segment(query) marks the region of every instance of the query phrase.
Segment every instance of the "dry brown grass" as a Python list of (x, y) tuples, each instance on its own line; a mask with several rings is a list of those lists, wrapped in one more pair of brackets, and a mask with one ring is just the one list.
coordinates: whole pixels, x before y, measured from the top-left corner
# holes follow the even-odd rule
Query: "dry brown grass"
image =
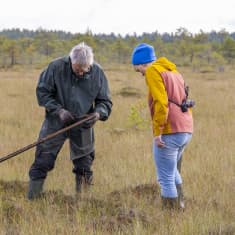
[[(186, 212), (167, 213), (161, 210), (159, 188), (156, 183), (154, 166), (151, 152), (152, 134), (150, 127), (139, 129), (130, 123), (129, 117), (131, 107), (146, 101), (146, 90), (144, 78), (134, 72), (130, 66), (117, 66), (106, 70), (109, 81), (114, 103), (112, 115), (106, 123), (98, 123), (96, 127), (96, 159), (93, 167), (95, 179), (91, 191), (83, 192), (79, 198), (75, 197), (74, 176), (72, 172), (72, 165), (69, 159), (67, 142), (59, 155), (55, 168), (48, 176), (45, 187), (45, 194), (43, 198), (34, 202), (28, 202), (25, 196), (27, 191), (28, 171), (34, 157), (34, 149), (30, 150), (0, 165), (0, 234), (15, 234), (33, 235), (42, 234), (46, 235), (59, 234), (147, 234), (174, 235), (235, 234), (235, 202), (234, 198), (235, 188), (235, 164), (233, 138), (235, 131), (235, 98), (234, 94), (235, 86), (235, 71), (229, 68), (223, 73), (194, 73), (188, 69), (181, 69), (186, 81), (191, 86), (191, 95), (196, 101), (196, 107), (194, 111), (195, 129), (193, 138), (184, 156), (182, 173), (184, 181), (187, 206)], [(5, 155), (36, 140), (44, 114), (44, 110), (38, 106), (35, 96), (35, 89), (38, 76), (40, 71), (20, 71), (16, 72), (6, 71), (0, 73), (0, 157)], [(146, 107), (146, 118), (148, 118), (148, 111)]]

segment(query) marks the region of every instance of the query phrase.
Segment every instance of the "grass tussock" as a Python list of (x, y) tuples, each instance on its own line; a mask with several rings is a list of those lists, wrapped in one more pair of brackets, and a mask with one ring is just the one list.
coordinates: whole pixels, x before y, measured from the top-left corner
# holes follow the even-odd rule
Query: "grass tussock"
[[(6, 234), (17, 235), (44, 235), (111, 234), (202, 235), (230, 235), (235, 234), (235, 202), (234, 198), (235, 188), (235, 147), (232, 143), (235, 131), (235, 98), (234, 94), (235, 84), (235, 73), (233, 69), (226, 68), (224, 73), (195, 73), (187, 69), (181, 69), (186, 81), (190, 88), (190, 97), (196, 101), (196, 106), (194, 110), (194, 120), (195, 128), (193, 138), (183, 157), (182, 172), (186, 202), (186, 209), (183, 213), (179, 211), (169, 212), (161, 210), (161, 201), (159, 187), (156, 181), (156, 174), (152, 154), (152, 130), (147, 108), (143, 105), (147, 100), (147, 93), (143, 77), (135, 73), (130, 66), (106, 70), (109, 81), (114, 103), (112, 114), (107, 122), (98, 122), (95, 128), (96, 142), (96, 155), (93, 167), (94, 175), (94, 183), (89, 190), (85, 190), (79, 195), (75, 195), (75, 183), (67, 142), (59, 154), (54, 170), (50, 172), (45, 183), (44, 192), (40, 199), (30, 202), (26, 198), (28, 183), (28, 170), (34, 159), (34, 148), (0, 164), (0, 235)], [(35, 90), (39, 71), (0, 72), (0, 157), (34, 142), (37, 138), (44, 114), (44, 110), (37, 105)]]
[(141, 97), (141, 93), (140, 90), (132, 87), (124, 87), (116, 94), (121, 96), (124, 97), (137, 97), (137, 98)]

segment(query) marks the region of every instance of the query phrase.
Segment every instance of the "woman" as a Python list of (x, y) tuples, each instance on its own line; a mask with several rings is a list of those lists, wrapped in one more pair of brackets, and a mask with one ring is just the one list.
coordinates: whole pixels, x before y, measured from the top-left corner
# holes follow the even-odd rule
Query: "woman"
[(163, 204), (163, 208), (184, 208), (182, 185), (182, 179), (179, 171), (177, 168), (177, 163), (181, 160), (183, 151), (191, 139), (193, 131), (193, 119), (191, 109), (193, 105), (192, 101), (187, 100), (188, 93), (182, 76), (176, 69), (176, 65), (168, 60), (167, 58), (163, 57), (157, 59), (153, 47), (150, 45), (143, 43), (135, 47), (132, 54), (132, 63), (136, 72), (140, 72), (145, 78), (149, 93), (149, 105), (152, 118), (154, 140), (153, 143), (153, 151), (157, 173), (157, 177), (161, 188), (161, 195)]

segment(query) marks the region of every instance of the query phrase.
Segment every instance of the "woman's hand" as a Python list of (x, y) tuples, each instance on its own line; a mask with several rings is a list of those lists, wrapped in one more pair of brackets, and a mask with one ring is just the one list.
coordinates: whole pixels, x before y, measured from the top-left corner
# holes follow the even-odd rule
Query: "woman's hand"
[(161, 136), (160, 134), (159, 136), (155, 136), (154, 140), (155, 140), (156, 145), (160, 148), (165, 147), (165, 142), (162, 141)]

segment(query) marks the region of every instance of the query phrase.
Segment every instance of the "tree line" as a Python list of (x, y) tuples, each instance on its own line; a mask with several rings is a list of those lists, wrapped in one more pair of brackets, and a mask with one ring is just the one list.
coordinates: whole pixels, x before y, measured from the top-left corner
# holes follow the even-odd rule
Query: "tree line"
[(206, 32), (201, 31), (194, 35), (184, 28), (180, 28), (174, 33), (165, 33), (161, 34), (157, 32), (121, 36), (113, 33), (107, 34), (94, 34), (88, 29), (86, 33), (77, 33), (73, 34), (69, 32), (40, 29), (34, 31), (25, 29), (7, 29), (0, 31), (0, 68), (5, 69), (21, 66), (36, 68), (40, 68), (44, 66), (51, 60), (57, 57), (67, 55), (73, 46), (83, 41), (93, 48), (96, 60), (101, 64), (130, 64), (130, 59), (133, 48), (139, 43), (144, 42), (154, 45), (157, 57), (165, 56), (176, 63), (179, 66), (191, 66), (194, 70), (207, 69), (222, 69), (226, 64), (234, 65), (235, 59), (235, 33), (228, 33), (226, 30)]

